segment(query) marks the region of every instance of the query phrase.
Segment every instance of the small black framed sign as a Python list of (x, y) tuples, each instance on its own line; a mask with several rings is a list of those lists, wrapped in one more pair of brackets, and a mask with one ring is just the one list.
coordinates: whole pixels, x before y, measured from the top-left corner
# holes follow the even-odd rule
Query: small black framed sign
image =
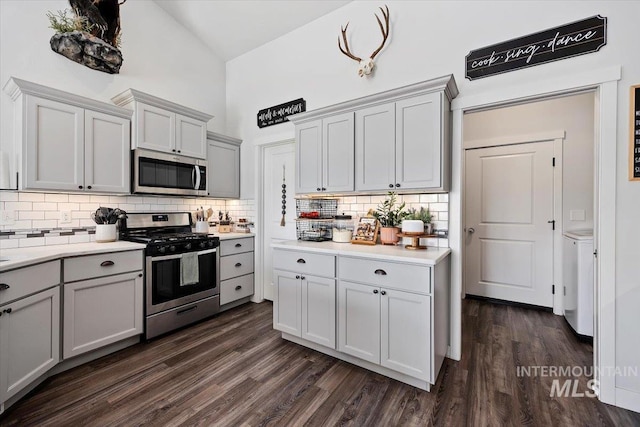
[(259, 129), (288, 121), (288, 116), (306, 111), (306, 101), (301, 98), (271, 107), (260, 110), (257, 115), (257, 122)]
[(629, 181), (640, 181), (640, 85), (631, 86), (630, 93), (630, 150)]
[(598, 51), (602, 46), (606, 45), (607, 31), (607, 18), (597, 15), (592, 17), (486, 47), (471, 51), (466, 57), (466, 79), (473, 80), (559, 60)]

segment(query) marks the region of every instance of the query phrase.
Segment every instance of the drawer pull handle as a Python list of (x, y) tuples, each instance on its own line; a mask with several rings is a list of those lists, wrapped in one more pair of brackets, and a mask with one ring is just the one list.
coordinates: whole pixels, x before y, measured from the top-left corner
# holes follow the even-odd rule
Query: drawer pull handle
[(115, 264), (113, 261), (109, 260), (105, 261), (104, 261), (99, 265), (103, 267), (112, 266)]
[(378, 294), (379, 291), (376, 289), (374, 289), (373, 292), (374, 294)]
[(10, 314), (12, 312), (12, 308), (7, 308), (9, 309), (6, 309), (2, 312), (5, 313)]
[(241, 247), (243, 245), (239, 243), (236, 243), (235, 246), (237, 248)]
[(241, 267), (242, 264), (239, 262), (235, 264), (235, 267)]
[(305, 276), (301, 276), (301, 279), (304, 280), (306, 279)]
[(0, 291), (2, 290), (6, 290), (11, 288), (10, 287), (9, 285), (4, 283), (0, 283)]
[(381, 276), (387, 275), (386, 271), (385, 271), (381, 269), (376, 269), (378, 270), (375, 270), (374, 274), (379, 275), (383, 275)]
[(185, 314), (186, 313), (196, 310), (198, 306), (196, 305), (194, 306), (189, 308), (176, 312), (177, 315)]
[(295, 277), (296, 279), (300, 279), (300, 275), (296, 275)]
[(242, 289), (242, 287), (243, 286), (239, 285), (235, 287), (235, 290), (238, 291)]
[(296, 262), (301, 264), (305, 264), (307, 262), (303, 259), (301, 258), (296, 261)]
[(383, 290), (379, 293), (381, 293), (381, 295), (386, 295), (386, 291)]

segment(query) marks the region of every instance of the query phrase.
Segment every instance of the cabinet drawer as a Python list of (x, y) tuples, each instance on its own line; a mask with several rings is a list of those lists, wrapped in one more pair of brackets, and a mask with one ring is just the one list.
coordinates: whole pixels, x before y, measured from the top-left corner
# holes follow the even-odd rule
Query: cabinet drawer
[(0, 284), (6, 284), (8, 288), (0, 291), (0, 305), (16, 300), (43, 290), (56, 285), (60, 284), (60, 261), (56, 260), (36, 265), (0, 273)]
[(249, 274), (247, 275), (227, 280), (221, 282), (220, 289), (220, 304), (223, 305), (249, 296), (254, 293), (254, 274)]
[(220, 259), (220, 279), (221, 281), (255, 272), (254, 271), (254, 252), (249, 252), (240, 254), (222, 257)]
[(340, 279), (354, 281), (367, 284), (404, 290), (411, 292), (422, 293), (431, 293), (431, 268), (428, 266), (405, 264), (391, 262), (345, 257), (339, 257), (339, 269)]
[(64, 276), (63, 280), (65, 283), (99, 277), (141, 270), (143, 269), (143, 252), (140, 250), (132, 251), (108, 253), (88, 256), (83, 256), (64, 259)]
[(247, 252), (254, 251), (254, 238), (238, 238), (240, 239), (222, 240), (220, 243), (220, 256), (224, 256)]
[(273, 261), (273, 265), (275, 269), (285, 270), (290, 271), (325, 277), (335, 277), (335, 256), (331, 255), (327, 255), (310, 253), (274, 250)]

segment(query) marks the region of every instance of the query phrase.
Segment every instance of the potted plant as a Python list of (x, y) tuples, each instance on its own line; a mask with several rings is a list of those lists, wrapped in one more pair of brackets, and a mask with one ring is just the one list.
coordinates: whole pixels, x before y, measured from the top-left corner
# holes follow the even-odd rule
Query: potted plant
[(408, 212), (404, 211), (405, 203), (397, 204), (397, 194), (393, 192), (389, 192), (386, 199), (378, 205), (373, 215), (380, 223), (380, 238), (382, 244), (396, 244), (398, 240), (398, 227), (401, 223), (403, 219), (407, 216)]
[(417, 232), (431, 234), (432, 232), (432, 223), (431, 223), (433, 216), (430, 212), (429, 208), (420, 207), (420, 211), (413, 208), (409, 209), (408, 214), (402, 224), (402, 232)]

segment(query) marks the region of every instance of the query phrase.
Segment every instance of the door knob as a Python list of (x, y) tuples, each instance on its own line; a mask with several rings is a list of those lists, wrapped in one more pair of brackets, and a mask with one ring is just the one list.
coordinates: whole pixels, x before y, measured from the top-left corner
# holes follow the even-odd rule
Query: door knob
[(475, 232), (475, 229), (471, 227), (469, 229), (468, 227), (468, 232), (472, 234)]

